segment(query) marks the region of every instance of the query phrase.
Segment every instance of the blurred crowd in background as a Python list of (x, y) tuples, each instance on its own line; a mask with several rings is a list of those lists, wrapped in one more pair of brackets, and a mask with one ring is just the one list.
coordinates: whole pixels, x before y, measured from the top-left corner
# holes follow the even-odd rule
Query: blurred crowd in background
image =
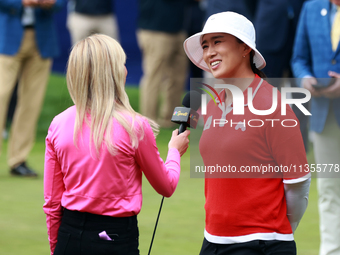
[[(268, 77), (292, 77), (290, 66), (290, 58), (292, 51), (296, 26), (301, 8), (304, 0), (292, 1), (246, 0), (234, 1), (212, 0), (178, 0), (173, 1), (139, 0), (115, 1), (111, 0), (97, 1), (82, 1), (70, 0), (64, 2), (63, 8), (54, 13), (54, 18), (58, 39), (59, 54), (53, 58), (52, 72), (65, 73), (66, 65), (71, 46), (79, 40), (93, 33), (104, 33), (118, 40), (122, 45), (127, 55), (127, 61), (126, 65), (128, 70), (127, 85), (135, 85), (149, 83), (152, 76), (150, 88), (142, 89), (141, 96), (141, 111), (148, 116), (157, 120), (165, 127), (172, 126), (169, 122), (169, 113), (173, 110), (173, 106), (180, 103), (177, 95), (180, 90), (189, 89), (189, 77), (199, 78), (204, 76), (201, 70), (188, 61), (182, 50), (182, 43), (186, 37), (201, 31), (205, 21), (211, 14), (223, 11), (234, 11), (244, 15), (254, 23), (257, 35), (257, 46), (264, 56), (268, 64), (264, 71)], [(143, 98), (143, 94), (150, 94), (150, 89), (152, 95), (157, 95), (159, 87), (165, 87), (165, 94), (171, 94), (168, 99), (170, 106), (160, 109), (161, 116), (155, 113), (155, 103), (143, 104), (149, 100)], [(177, 46), (171, 49), (168, 45), (166, 51), (161, 49), (166, 47), (154, 33), (149, 37), (150, 41), (145, 42), (147, 35), (146, 31), (159, 32), (169, 35), (179, 34)], [(11, 104), (8, 118), (12, 119), (15, 102), (15, 97)], [(172, 67), (177, 67), (174, 71), (177, 79), (173, 81), (168, 81), (169, 77), (173, 77)], [(163, 40), (168, 41), (170, 46), (176, 44), (167, 37)], [(165, 84), (173, 82), (168, 87), (177, 88), (170, 91)], [(163, 55), (159, 55), (154, 47), (158, 47)], [(144, 47), (152, 42), (152, 47)], [(179, 54), (173, 54), (177, 48)], [(149, 66), (152, 61), (155, 67)], [(157, 86), (152, 83), (162, 83)], [(159, 68), (168, 69), (166, 72)], [(152, 51), (149, 55), (148, 48)], [(303, 127), (308, 126), (303, 122)], [(156, 57), (160, 62), (156, 63)], [(162, 73), (168, 73), (162, 77)], [(278, 86), (283, 84), (274, 84)]]

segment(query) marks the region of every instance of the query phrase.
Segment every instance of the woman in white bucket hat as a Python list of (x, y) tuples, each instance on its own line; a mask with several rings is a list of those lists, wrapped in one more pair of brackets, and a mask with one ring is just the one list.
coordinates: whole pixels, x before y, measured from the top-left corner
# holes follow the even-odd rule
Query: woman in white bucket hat
[[(310, 174), (297, 118), (289, 106), (285, 106), (285, 114), (281, 113), (281, 102), (280, 93), (275, 91), (272, 86), (262, 79), (265, 75), (260, 71), (267, 63), (256, 48), (255, 41), (255, 30), (253, 24), (243, 16), (233, 12), (224, 12), (210, 16), (201, 32), (189, 37), (184, 43), (184, 48), (187, 55), (194, 64), (221, 80), (223, 84), (214, 80), (213, 83), (219, 83), (224, 89), (206, 105), (206, 110), (201, 109), (204, 120), (204, 126), (199, 145), (204, 164), (206, 205), (206, 222), (203, 244), (200, 255), (216, 254), (241, 255), (279, 254), (284, 255), (296, 254), (296, 247), (293, 234), (307, 207), (310, 182)], [(212, 88), (213, 84), (208, 85), (209, 81), (204, 81), (205, 91), (210, 87), (210, 92), (217, 92)], [(235, 114), (236, 105), (241, 106), (241, 112)], [(236, 95), (235, 90), (243, 93)]]
[[(219, 33), (228, 34), (233, 36), (250, 48), (251, 49), (247, 49), (248, 53), (253, 49), (254, 56), (249, 55), (253, 60), (254, 66), (252, 65), (250, 66), (259, 69), (265, 68), (266, 64), (265, 60), (258, 50), (256, 49), (255, 40), (255, 30), (253, 24), (247, 19), (243, 16), (239, 14), (232, 12), (223, 12), (225, 13), (220, 13), (210, 16), (205, 25), (202, 32), (200, 32), (192, 36), (185, 40), (184, 44), (184, 48), (187, 55), (192, 62), (200, 68), (204, 70), (209, 72), (213, 72), (210, 65), (208, 65), (203, 58), (203, 51), (205, 51), (206, 47), (202, 47), (202, 41), (204, 36), (210, 34)], [(242, 56), (246, 57), (246, 52)], [(262, 72), (261, 75), (265, 75)]]

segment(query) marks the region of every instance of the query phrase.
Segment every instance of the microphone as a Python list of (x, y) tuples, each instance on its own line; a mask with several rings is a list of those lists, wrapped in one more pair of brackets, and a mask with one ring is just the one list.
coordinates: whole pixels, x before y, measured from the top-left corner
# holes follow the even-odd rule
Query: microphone
[(182, 105), (185, 107), (176, 107), (174, 110), (173, 115), (171, 121), (175, 123), (180, 124), (179, 129), (179, 134), (183, 133), (187, 128), (188, 127), (192, 128), (196, 128), (199, 117), (199, 115), (197, 112), (201, 105), (201, 94), (196, 91), (189, 91), (185, 96), (182, 101)]

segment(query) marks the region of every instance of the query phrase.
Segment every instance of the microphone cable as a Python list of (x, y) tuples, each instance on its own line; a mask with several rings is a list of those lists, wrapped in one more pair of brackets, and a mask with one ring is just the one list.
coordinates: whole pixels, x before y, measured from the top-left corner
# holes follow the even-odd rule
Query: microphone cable
[(148, 255), (150, 255), (152, 246), (153, 245), (153, 241), (155, 236), (156, 231), (159, 219), (163, 204), (164, 200), (164, 196), (163, 195), (161, 202), (158, 214), (155, 225), (151, 241), (148, 253)]

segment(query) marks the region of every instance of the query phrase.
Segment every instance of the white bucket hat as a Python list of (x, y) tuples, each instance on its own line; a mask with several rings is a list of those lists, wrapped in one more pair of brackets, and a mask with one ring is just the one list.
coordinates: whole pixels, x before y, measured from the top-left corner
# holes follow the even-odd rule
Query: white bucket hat
[(211, 72), (209, 68), (203, 59), (203, 50), (201, 44), (201, 37), (206, 34), (213, 33), (227, 33), (232, 35), (238, 38), (254, 50), (255, 54), (253, 59), (254, 65), (259, 69), (265, 68), (266, 64), (265, 60), (258, 50), (256, 49), (255, 38), (255, 29), (252, 23), (248, 19), (241, 15), (237, 13), (228, 11), (229, 12), (223, 12), (211, 15), (206, 22), (202, 31), (193, 35), (184, 41), (184, 49), (188, 57), (195, 65), (204, 70), (208, 72)]

